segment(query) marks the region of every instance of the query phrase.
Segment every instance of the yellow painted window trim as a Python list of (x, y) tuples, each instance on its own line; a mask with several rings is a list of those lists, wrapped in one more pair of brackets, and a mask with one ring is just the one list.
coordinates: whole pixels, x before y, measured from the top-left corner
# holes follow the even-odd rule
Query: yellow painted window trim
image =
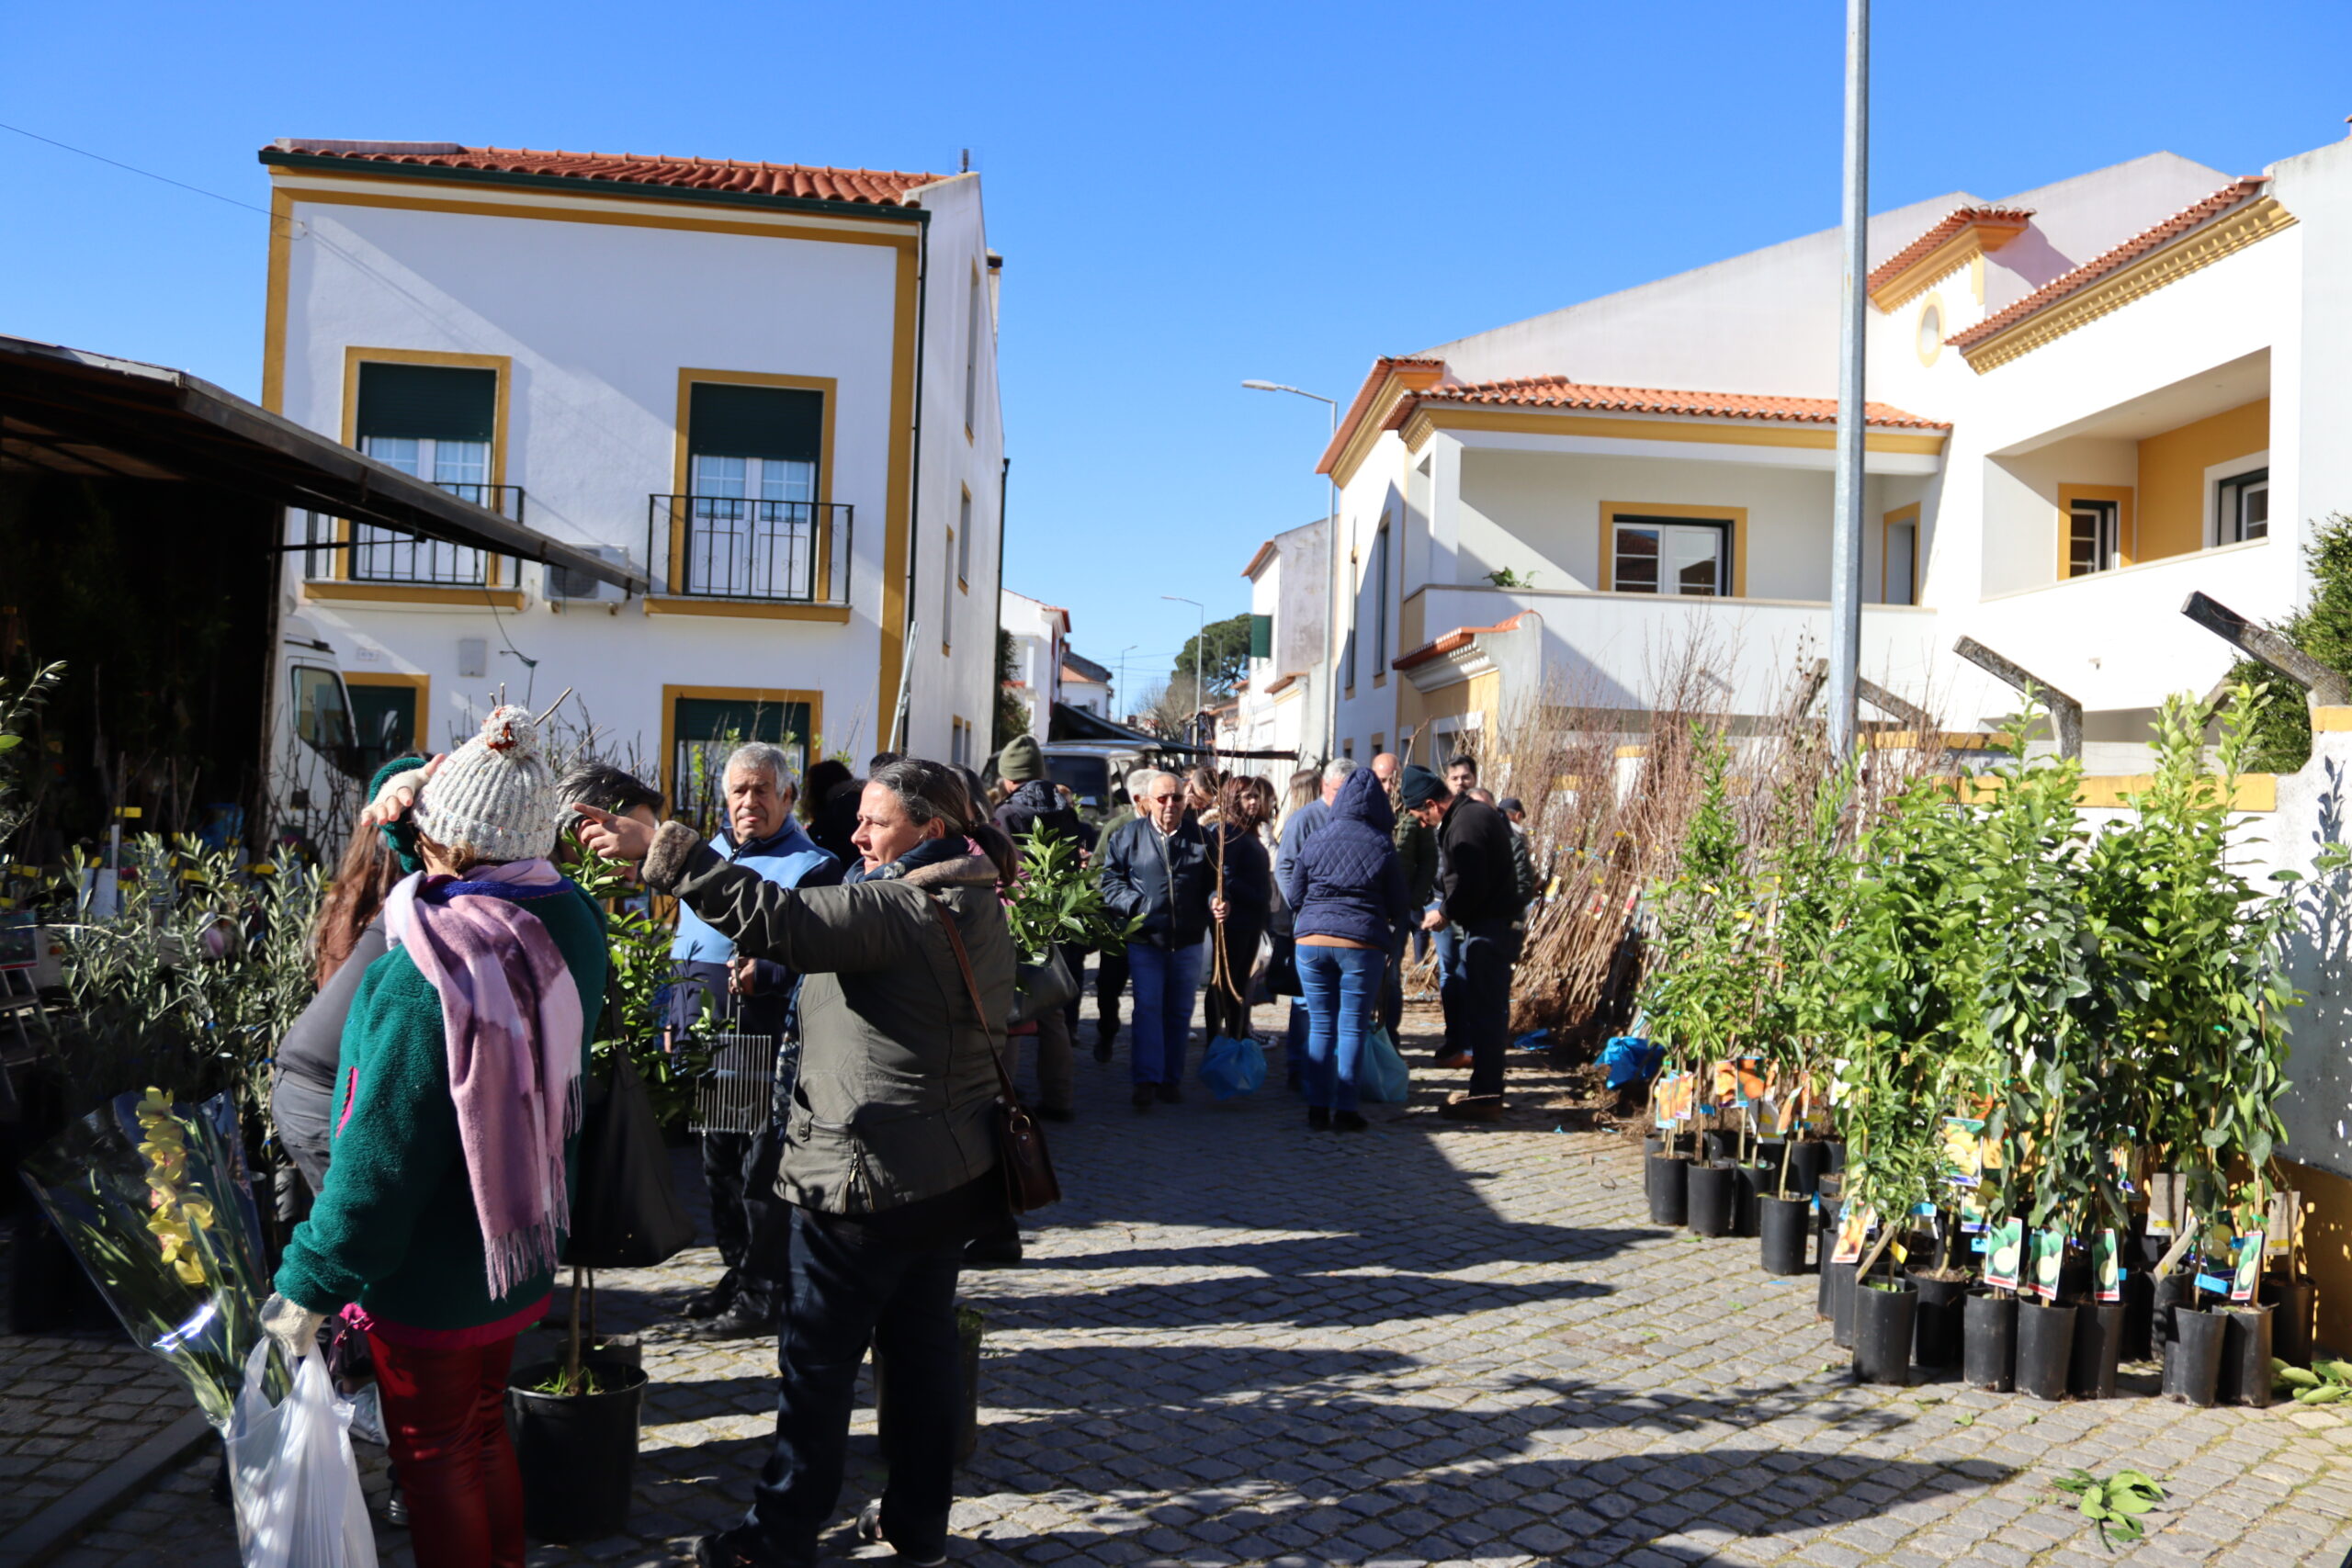
[(320, 580), (302, 583), (303, 597), (312, 601), (422, 604), (441, 604), (518, 611), (524, 608), (524, 597), (520, 589), (455, 587)]
[(662, 689), (662, 748), (658, 766), (667, 803), (673, 815), (678, 802), (678, 780), (673, 777), (676, 734), (676, 704), (680, 699), (740, 700), (761, 705), (807, 705), (809, 710), (809, 734), (805, 739), (814, 761), (814, 749), (823, 733), (823, 692), (809, 690), (719, 687), (665, 683)]
[[(1748, 508), (1661, 502), (1623, 502), (1604, 501), (1600, 503), (1599, 574), (1598, 592), (1616, 593), (1613, 584), (1613, 539), (1618, 518), (1622, 516), (1654, 517), (1729, 525), (1733, 559), (1729, 599), (1747, 598)], [(1627, 592), (1625, 597), (1668, 600), (1685, 596)]]
[(2062, 483), (2058, 488), (2055, 578), (2061, 581), (2073, 581), (2068, 572), (2071, 512), (2076, 500), (2118, 502), (2118, 569), (2133, 565), (2138, 559), (2133, 487)]
[[(1930, 291), (1921, 302), (1919, 311), (1915, 317), (1914, 347), (1920, 363), (1926, 367), (1932, 367), (1939, 358), (1951, 322), (1939, 292)], [(1925, 324), (1926, 312), (1930, 310), (1937, 313), (1938, 329), (1928, 347), (1920, 348), (1918, 327)]]
[(429, 674), (361, 670), (344, 671), (345, 685), (378, 688), (409, 688), (413, 694), (413, 709), (412, 716), (412, 746), (429, 753), (435, 750), (426, 730), (432, 716), (430, 701), (431, 679)]
[(695, 615), (725, 618), (781, 620), (847, 625), (853, 615), (849, 605), (783, 604), (683, 596), (653, 595), (642, 600), (646, 615)]
[[(361, 366), (369, 363), (400, 364), (492, 370), (496, 387), (490, 482), (494, 488), (505, 484), (513, 367), (512, 356), (346, 344), (342, 385), (341, 441), (347, 447), (357, 449), (356, 413)], [(331, 577), (338, 581), (349, 578), (351, 550), (341, 547), (331, 552)], [(485, 578), (492, 588), (498, 588), (503, 558), (489, 550)], [(349, 545), (352, 536), (349, 520), (336, 518), (334, 537), (339, 544)]]
[(1889, 540), (1894, 525), (1908, 522), (1913, 527), (1912, 578), (1909, 598), (1904, 604), (1917, 607), (1918, 602), (1921, 531), (1919, 525), (1921, 508), (1919, 502), (1915, 502), (1885, 513), (1882, 520), (1880, 604), (1893, 603), (1887, 597), (1887, 565), (1889, 558)]
[[(690, 415), (692, 389), (695, 383), (719, 384), (816, 390), (822, 396), (817, 501), (820, 507), (831, 502), (838, 385), (838, 378), (777, 373), (682, 367), (677, 376), (673, 495), (690, 495), (691, 471)], [(666, 581), (673, 584), (684, 580), (685, 570), (684, 533), (672, 519)], [(820, 510), (815, 582), (831, 587), (831, 533)]]

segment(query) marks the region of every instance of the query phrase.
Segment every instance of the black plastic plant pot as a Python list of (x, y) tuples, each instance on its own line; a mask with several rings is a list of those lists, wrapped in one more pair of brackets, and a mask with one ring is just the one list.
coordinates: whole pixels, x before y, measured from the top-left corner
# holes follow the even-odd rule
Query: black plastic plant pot
[(1760, 1138), (1755, 1146), (1755, 1162), (1758, 1167), (1770, 1170), (1776, 1177), (1785, 1158), (1789, 1142), (1783, 1138)]
[(1789, 1189), (1792, 1194), (1810, 1197), (1818, 1190), (1821, 1177), (1826, 1168), (1826, 1145), (1821, 1142), (1808, 1140), (1791, 1143), (1787, 1156), (1789, 1164)]
[(2216, 1401), (2220, 1404), (2267, 1407), (2272, 1402), (2272, 1362), (2275, 1310), (2267, 1305), (2240, 1303), (2220, 1310), (2225, 1322), (2224, 1341), (2216, 1386)]
[(1805, 1272), (1812, 1216), (1810, 1201), (1803, 1198), (1780, 1198), (1767, 1193), (1758, 1199), (1758, 1224), (1760, 1266), (1767, 1275), (1793, 1276)]
[(1847, 1145), (1843, 1140), (1826, 1140), (1823, 1145), (1825, 1163), (1824, 1174), (1836, 1174), (1844, 1172), (1846, 1165)]
[(2120, 1282), (2124, 1314), (2120, 1337), (2120, 1360), (2136, 1363), (2154, 1358), (2154, 1280), (2151, 1274), (2136, 1269), (2125, 1272)]
[(1724, 1161), (1707, 1165), (1691, 1164), (1689, 1170), (1686, 1224), (1697, 1235), (1717, 1237), (1732, 1235), (1738, 1217), (1739, 1171), (1731, 1162)]
[(2273, 1308), (2271, 1322), (2272, 1354), (2293, 1366), (2308, 1368), (2313, 1354), (2313, 1322), (2316, 1302), (2316, 1284), (2306, 1277), (2291, 1280), (2266, 1280), (2258, 1300)]
[(1703, 1133), (1705, 1158), (1710, 1162), (1736, 1160), (1739, 1150), (1739, 1134), (1736, 1130), (1712, 1129)]
[(2015, 1298), (1996, 1295), (1982, 1287), (1967, 1295), (1963, 1308), (1963, 1381), (1971, 1387), (1984, 1392), (2008, 1393), (2015, 1387), (2018, 1326), (2018, 1303)]
[(1909, 1383), (1917, 1292), (1908, 1280), (1889, 1282), (1875, 1280), (1852, 1288), (1854, 1367), (1861, 1382), (1904, 1385)]
[(1823, 1274), (1829, 1303), (1833, 1344), (1849, 1349), (1854, 1342), (1854, 1328), (1857, 1262), (1827, 1262), (1823, 1267)]
[(582, 1367), (594, 1372), (598, 1393), (567, 1396), (531, 1392), (557, 1377), (563, 1363), (549, 1361), (518, 1370), (510, 1379), (506, 1412), (523, 1483), (526, 1532), (537, 1538), (560, 1542), (596, 1540), (624, 1532), (629, 1511), (646, 1377), (641, 1368), (583, 1360)]
[(1964, 1303), (1974, 1282), (1971, 1278), (1938, 1279), (1916, 1271), (1910, 1276), (1917, 1293), (1912, 1356), (1916, 1364), (1925, 1369), (1937, 1369), (1959, 1365), (1962, 1359)]
[(2077, 1307), (2047, 1303), (2028, 1299), (2018, 1302), (2018, 1315), (2016, 1387), (2031, 1397), (2047, 1401), (2062, 1400), (2067, 1395)]
[(2175, 1337), (2165, 1359), (2163, 1392), (2165, 1396), (2198, 1407), (2211, 1407), (2216, 1402), (2221, 1367), (2225, 1345), (2227, 1323), (2222, 1314), (2180, 1305), (2173, 1313)]
[(1645, 1161), (1645, 1184), (1651, 1222), (1664, 1225), (1681, 1225), (1685, 1221), (1687, 1211), (1687, 1175), (1691, 1167), (1688, 1156), (1655, 1155)]
[(2123, 1302), (2109, 1303), (2083, 1303), (2076, 1310), (2074, 1342), (2068, 1375), (2068, 1393), (2080, 1399), (2110, 1399), (2116, 1396), (2118, 1371), (2128, 1311)]
[(1656, 1156), (1666, 1152), (1664, 1136), (1659, 1134), (1645, 1135), (1643, 1142), (1644, 1153), (1645, 1156)]
[(2170, 1348), (2176, 1337), (2177, 1311), (2185, 1302), (2193, 1304), (2193, 1279), (2189, 1274), (2177, 1272), (2154, 1280), (2152, 1292), (2151, 1322), (2152, 1353), (2169, 1363)]
[(1753, 1237), (1758, 1235), (1760, 1223), (1759, 1205), (1762, 1196), (1770, 1190), (1777, 1174), (1773, 1169), (1758, 1165), (1746, 1165), (1736, 1168), (1738, 1189), (1738, 1204), (1735, 1224), (1735, 1235)]

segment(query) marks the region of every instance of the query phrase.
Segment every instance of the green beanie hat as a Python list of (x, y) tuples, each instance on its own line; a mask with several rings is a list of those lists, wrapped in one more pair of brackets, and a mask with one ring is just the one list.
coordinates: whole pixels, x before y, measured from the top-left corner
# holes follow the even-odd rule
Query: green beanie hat
[(1042, 750), (1034, 737), (1024, 735), (1016, 738), (1002, 750), (998, 761), (999, 775), (1009, 782), (1021, 783), (1042, 779), (1046, 776)]

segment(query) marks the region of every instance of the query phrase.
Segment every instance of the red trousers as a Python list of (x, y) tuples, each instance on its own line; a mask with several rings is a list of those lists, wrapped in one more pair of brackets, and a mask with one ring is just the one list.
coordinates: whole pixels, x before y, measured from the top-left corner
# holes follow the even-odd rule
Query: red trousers
[(522, 1484), (505, 1422), (506, 1385), (516, 1337), (461, 1349), (429, 1349), (393, 1343), (371, 1333), (368, 1337), (396, 1476), (407, 1497), (415, 1562), (432, 1568), (523, 1568), (526, 1551)]

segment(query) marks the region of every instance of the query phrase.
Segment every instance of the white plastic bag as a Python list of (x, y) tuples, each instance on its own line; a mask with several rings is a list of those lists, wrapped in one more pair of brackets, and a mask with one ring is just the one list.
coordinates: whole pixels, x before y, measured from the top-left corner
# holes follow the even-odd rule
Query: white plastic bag
[(290, 1393), (273, 1408), (262, 1388), (272, 1342), (265, 1336), (251, 1354), (226, 1440), (243, 1568), (377, 1568), (374, 1540), (349, 1435), (352, 1407), (336, 1398), (322, 1359), (313, 1346), (297, 1362)]

